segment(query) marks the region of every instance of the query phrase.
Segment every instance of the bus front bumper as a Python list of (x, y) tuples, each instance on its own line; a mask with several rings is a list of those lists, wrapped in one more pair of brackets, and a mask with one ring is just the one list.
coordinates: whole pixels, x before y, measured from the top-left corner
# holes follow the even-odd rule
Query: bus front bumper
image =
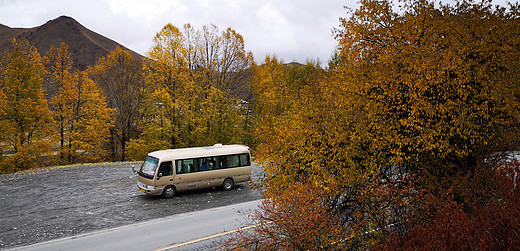
[(137, 186), (141, 192), (146, 194), (153, 195), (161, 195), (163, 189), (158, 189), (157, 187), (148, 185), (138, 181), (137, 184)]

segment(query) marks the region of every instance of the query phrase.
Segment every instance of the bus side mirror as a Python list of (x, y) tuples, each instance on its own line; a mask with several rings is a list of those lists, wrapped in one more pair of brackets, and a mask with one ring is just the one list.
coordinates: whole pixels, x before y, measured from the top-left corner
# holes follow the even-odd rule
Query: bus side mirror
[(135, 165), (132, 165), (132, 171), (135, 173), (136, 172), (135, 167)]

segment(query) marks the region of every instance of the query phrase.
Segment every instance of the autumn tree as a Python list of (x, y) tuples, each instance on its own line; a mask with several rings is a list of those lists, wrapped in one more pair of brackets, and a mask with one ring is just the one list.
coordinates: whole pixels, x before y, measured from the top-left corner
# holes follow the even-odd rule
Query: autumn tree
[(18, 41), (13, 38), (11, 51), (7, 53), (3, 56), (1, 65), (0, 86), (5, 97), (5, 104), (1, 123), (4, 127), (4, 141), (9, 147), (13, 154), (3, 159), (4, 170), (18, 171), (29, 168), (39, 161), (41, 156), (50, 152), (51, 141), (52, 115), (45, 98), (42, 82), (45, 71), (41, 58), (37, 50), (26, 41)]
[(89, 78), (86, 72), (77, 72), (68, 76), (64, 81), (55, 97), (52, 98), (51, 103), (55, 109), (55, 115), (56, 119), (59, 123), (58, 127), (60, 136), (60, 155), (62, 163), (71, 163), (89, 161), (98, 161), (106, 158), (107, 145), (110, 135), (109, 130), (112, 126), (112, 110), (108, 107), (105, 99), (95, 82)]
[(71, 73), (72, 65), (72, 60), (66, 44), (62, 43), (59, 48), (51, 47), (45, 58), (46, 68), (48, 69), (46, 78), (49, 85), (53, 86), (57, 89), (50, 99), (50, 103), (56, 123), (60, 146), (58, 163), (74, 163), (78, 161), (98, 161), (106, 158), (106, 145), (109, 135), (109, 129), (112, 125), (111, 118), (112, 111), (107, 106), (105, 98), (96, 84), (87, 76), (85, 72), (79, 72)]
[(241, 229), (226, 240), (223, 249), (228, 250), (312, 250), (318, 247), (322, 250), (337, 250), (344, 246), (341, 240), (345, 235), (341, 230), (340, 223), (332, 213), (327, 205), (323, 200), (328, 196), (327, 192), (319, 186), (303, 181), (294, 182), (292, 189), (281, 190), (277, 196), (269, 200), (263, 200), (258, 209), (240, 213), (246, 213), (250, 217), (246, 219), (248, 226), (256, 226), (252, 228)]
[(233, 29), (228, 28), (219, 35), (219, 29), (214, 25), (209, 26), (204, 26), (198, 35), (199, 39), (195, 41), (195, 50), (198, 51), (198, 58), (200, 69), (203, 73), (206, 81), (221, 90), (226, 91), (236, 91), (236, 89), (242, 88), (246, 83), (246, 70), (252, 66), (253, 60), (252, 53), (246, 51), (243, 37)]
[(144, 112), (147, 117), (149, 122), (145, 125), (144, 130), (138, 142), (134, 142), (133, 149), (140, 149), (147, 151), (153, 149), (170, 148), (189, 145), (190, 126), (194, 127), (190, 120), (195, 117), (192, 108), (196, 102), (197, 93), (195, 88), (195, 84), (189, 74), (189, 67), (194, 67), (194, 50), (186, 42), (182, 33), (178, 28), (168, 23), (155, 37), (154, 40), (154, 45), (147, 56), (152, 60), (145, 66), (146, 77), (146, 81), (148, 85), (145, 106), (143, 106)]
[[(397, 7), (386, 1), (365, 0), (349, 17), (341, 20), (341, 27), (336, 30), (338, 53), (325, 73), (316, 67), (287, 70), (279, 61), (269, 58), (257, 68), (254, 87), (256, 114), (255, 136), (259, 144), (255, 152), (256, 159), (265, 165), (266, 177), (261, 186), (267, 199), (274, 204), (269, 216), (289, 206), (276, 204), (287, 190), (300, 189), (302, 180), (323, 191), (322, 202), (328, 208), (327, 213), (341, 224), (336, 225), (344, 237), (335, 240), (336, 248), (367, 248), (394, 233), (405, 235), (414, 227), (406, 224), (413, 216), (429, 222), (435, 217), (422, 208), (430, 204), (436, 210), (443, 206), (442, 195), (448, 193), (467, 210), (477, 191), (470, 180), (477, 172), (477, 167), (495, 153), (514, 148), (519, 136), (519, 87), (518, 4), (505, 8), (493, 5), (489, 2), (457, 1), (453, 6), (424, 1), (404, 1)], [(259, 232), (262, 241), (268, 242), (277, 237)], [(478, 179), (477, 185), (493, 189), (484, 179)], [(496, 175), (496, 166), (489, 166), (485, 174)], [(315, 242), (313, 249), (325, 245)], [(277, 217), (285, 217), (282, 210)], [(298, 238), (298, 232), (293, 232), (294, 238)], [(264, 233), (282, 231), (275, 229)], [(288, 249), (299, 248), (293, 244)], [(319, 217), (309, 214), (306, 218)], [(280, 228), (282, 224), (270, 225)]]
[[(341, 93), (336, 93), (336, 86), (317, 62), (309, 62), (305, 65), (293, 64), (285, 64), (274, 57), (267, 57), (263, 64), (256, 67), (253, 80), (254, 100), (253, 110), (255, 115), (253, 135), (257, 143), (254, 153), (255, 159), (263, 165), (266, 175), (261, 185), (266, 201), (257, 215), (259, 222), (267, 220), (274, 222), (252, 231), (255, 233), (246, 239), (238, 237), (232, 246), (253, 243), (249, 248), (257, 247), (261, 250), (282, 246), (286, 249), (311, 249), (317, 245), (329, 249), (336, 247), (345, 247), (357, 240), (352, 237), (367, 230), (357, 226), (361, 223), (351, 221), (363, 211), (359, 204), (350, 213), (340, 210), (358, 200), (362, 195), (354, 192), (368, 175), (349, 165), (355, 162), (347, 158), (349, 149), (345, 143), (350, 136), (350, 128), (347, 117), (348, 113), (338, 107), (342, 100)], [(343, 193), (347, 188), (353, 192), (347, 196)], [(313, 238), (307, 237), (313, 229), (321, 231), (313, 232)], [(300, 209), (299, 213), (287, 213)]]
[(354, 121), (361, 126), (353, 133), (360, 139), (350, 143), (354, 147), (360, 148), (371, 157), (367, 169), (377, 171), (382, 167), (395, 167), (420, 177), (422, 185), (433, 192), (450, 188), (458, 190), (455, 186), (458, 175), (472, 172), (479, 162), (495, 152), (510, 149), (519, 138), (518, 123), (519, 54), (518, 47), (518, 7), (513, 7), (508, 11), (503, 7), (497, 7), (488, 2), (457, 1), (454, 6), (442, 5), (437, 9), (432, 1), (405, 1), (401, 11), (395, 11), (389, 2), (363, 1), (361, 7), (349, 18), (343, 19), (341, 28), (337, 33), (343, 63), (336, 71), (345, 84), (340, 87), (353, 110), (359, 111)]
[[(350, 138), (344, 143), (349, 146), (348, 157), (355, 161), (356, 169), (371, 175), (361, 185), (372, 184), (378, 180), (394, 183), (413, 175), (415, 190), (434, 195), (430, 199), (435, 200), (449, 191), (456, 202), (467, 206), (474, 197), (470, 182), (463, 182), (463, 177), (474, 175), (476, 167), (495, 153), (514, 148), (519, 136), (518, 66), (519, 62), (518, 40), (519, 30), (512, 27), (518, 26), (518, 7), (507, 8), (492, 5), (488, 2), (457, 1), (454, 5), (437, 5), (427, 1), (405, 1), (399, 11), (390, 2), (372, 1), (362, 1), (361, 7), (348, 18), (342, 20), (342, 26), (337, 32), (341, 60), (338, 66), (330, 71), (337, 79), (337, 92), (344, 94), (344, 102), (339, 103), (349, 114)], [(380, 229), (395, 222), (407, 221), (400, 218), (384, 217), (385, 210), (370, 216), (370, 223), (378, 225)], [(410, 202), (400, 211), (416, 212), (425, 202), (426, 197), (422, 198), (408, 194), (404, 199)], [(367, 202), (385, 208), (387, 201), (368, 200)]]
[[(154, 38), (154, 45), (148, 53), (150, 60), (145, 67), (147, 87), (146, 102), (142, 109), (148, 122), (143, 128), (143, 132), (138, 140), (132, 141), (130, 152), (136, 158), (140, 158), (148, 151), (166, 148), (171, 148), (220, 143), (240, 142), (244, 135), (243, 120), (244, 110), (239, 108), (237, 98), (229, 94), (229, 90), (224, 89), (219, 83), (231, 81), (231, 77), (225, 77), (221, 74), (229, 74), (233, 71), (241, 71), (246, 69), (236, 66), (239, 55), (243, 60), (243, 67), (247, 67), (252, 61), (250, 54), (245, 52), (242, 40), (235, 40), (241, 36), (235, 33), (227, 40), (238, 41), (234, 43), (230, 42), (227, 47), (237, 46), (234, 51), (229, 48), (225, 52), (221, 48), (221, 37), (216, 26), (204, 27), (202, 31), (197, 31), (189, 24), (185, 25), (182, 30), (171, 24), (167, 24)], [(229, 63), (226, 69), (221, 68), (224, 61)]]
[[(9, 136), (9, 123), (5, 116), (6, 116), (7, 98), (3, 91), (3, 88), (0, 88), (0, 138), (0, 142), (6, 142)], [(9, 146), (5, 144), (1, 144), (0, 147), (0, 157), (5, 153), (3, 152), (9, 148)], [(4, 170), (1, 171), (4, 172)]]
[(130, 52), (117, 47), (106, 56), (100, 59), (94, 67), (90, 69), (89, 75), (91, 79), (99, 85), (104, 95), (110, 108), (114, 109), (114, 126), (110, 130), (111, 137), (110, 141), (112, 148), (112, 158), (119, 160), (126, 160), (126, 148), (129, 140), (137, 137), (140, 132), (140, 123), (143, 117), (140, 110), (144, 100), (144, 76), (142, 71), (143, 67), (141, 60), (132, 58)]
[[(44, 58), (47, 70), (46, 79), (48, 86), (55, 90), (51, 96), (50, 104), (53, 111), (54, 118), (58, 130), (60, 145), (60, 159), (69, 158), (65, 156), (65, 151), (67, 151), (66, 144), (66, 132), (71, 120), (72, 110), (68, 107), (66, 99), (72, 99), (72, 93), (64, 93), (66, 90), (71, 89), (72, 81), (72, 77), (70, 71), (72, 67), (72, 61), (70, 52), (68, 50), (68, 45), (62, 43), (59, 48), (51, 47)], [(58, 91), (60, 92), (59, 97), (54, 97)]]
[(244, 98), (243, 90), (247, 90), (250, 76), (248, 72), (253, 65), (254, 61), (251, 51), (245, 51), (245, 43), (243, 37), (237, 32), (231, 28), (229, 28), (219, 34), (219, 29), (214, 25), (204, 26), (200, 32), (200, 40), (195, 42), (200, 56), (199, 60), (201, 67), (194, 72), (201, 72), (203, 76), (202, 80), (196, 80), (199, 86), (204, 83), (209, 83), (209, 86), (205, 87), (207, 93), (201, 95), (203, 108), (201, 117), (202, 121), (198, 124), (206, 123), (205, 129), (209, 137), (215, 142), (227, 143), (234, 142), (240, 143), (244, 140), (245, 134), (248, 129), (245, 119), (247, 115), (247, 107), (243, 106), (239, 98)]
[(62, 42), (58, 48), (51, 46), (43, 59), (47, 71), (44, 80), (44, 82), (48, 97), (53, 97), (69, 76), (67, 76), (71, 73), (73, 62), (71, 55), (68, 49), (69, 46), (66, 43)]

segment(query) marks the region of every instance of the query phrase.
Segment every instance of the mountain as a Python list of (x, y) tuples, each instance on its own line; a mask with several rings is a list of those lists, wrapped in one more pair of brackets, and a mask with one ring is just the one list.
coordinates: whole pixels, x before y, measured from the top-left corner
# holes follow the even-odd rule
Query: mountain
[[(124, 49), (128, 49), (112, 40), (86, 28), (71, 17), (61, 16), (40, 26), (32, 28), (13, 28), (0, 24), (0, 52), (11, 49), (11, 42), (14, 37), (18, 40), (27, 39), (31, 44), (37, 48), (41, 56), (44, 56), (51, 46), (58, 47), (64, 42), (69, 45), (69, 49), (74, 63), (73, 68), (79, 70), (84, 70), (89, 66), (93, 66), (99, 59), (118, 46)], [(134, 58), (143, 60), (143, 56), (130, 50)]]

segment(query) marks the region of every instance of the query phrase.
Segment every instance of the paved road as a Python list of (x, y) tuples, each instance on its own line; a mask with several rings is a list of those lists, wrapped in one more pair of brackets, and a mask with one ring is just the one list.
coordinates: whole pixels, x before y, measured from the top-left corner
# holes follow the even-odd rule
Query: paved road
[(65, 250), (158, 250), (200, 249), (219, 248), (215, 246), (211, 246), (213, 237), (217, 238), (224, 233), (232, 231), (242, 227), (246, 220), (245, 215), (238, 213), (258, 208), (259, 200), (200, 211), (191, 213), (187, 213), (115, 228), (51, 241), (18, 248), (14, 250), (36, 251)]

